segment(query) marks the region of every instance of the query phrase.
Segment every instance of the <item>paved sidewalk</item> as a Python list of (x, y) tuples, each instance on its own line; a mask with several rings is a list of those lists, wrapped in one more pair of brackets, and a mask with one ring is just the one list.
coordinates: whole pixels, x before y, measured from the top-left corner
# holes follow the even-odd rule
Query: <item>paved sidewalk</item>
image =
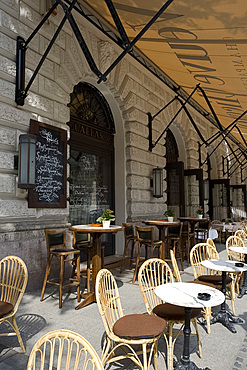
[[(104, 328), (95, 303), (76, 311), (77, 302), (75, 293), (69, 294), (64, 294), (62, 310), (58, 308), (58, 296), (57, 291), (50, 288), (46, 290), (44, 302), (40, 302), (40, 292), (25, 293), (17, 314), (17, 321), (27, 352), (23, 355), (15, 337), (0, 337), (0, 370), (25, 370), (29, 354), (35, 342), (43, 335), (51, 330), (64, 328), (80, 333), (91, 343), (100, 356), (104, 334)], [(207, 367), (212, 370), (230, 370), (247, 369), (247, 294), (241, 299), (235, 298), (236, 315), (244, 320), (242, 324), (235, 324), (237, 331), (235, 335), (219, 323), (211, 325), (211, 335), (207, 334), (203, 326), (199, 324), (199, 331), (202, 347), (203, 357), (199, 359), (196, 337), (191, 338), (190, 347), (191, 359), (198, 367), (203, 368)], [(125, 313), (145, 313), (145, 306), (137, 282), (131, 283), (133, 271), (126, 269), (121, 275), (118, 268), (112, 271), (118, 283), (122, 305)], [(159, 369), (166, 369), (166, 348), (163, 336), (159, 342)], [(105, 368), (109, 369), (137, 369), (135, 365), (127, 361), (121, 361)], [(175, 345), (175, 358), (181, 358), (183, 346), (183, 336), (179, 336)], [(192, 269), (188, 266), (182, 274), (182, 281), (193, 280)], [(221, 258), (227, 258), (223, 245), (217, 245)], [(4, 328), (1, 324), (0, 331), (4, 332)], [(231, 311), (231, 306), (227, 300), (228, 307)], [(212, 309), (217, 312), (219, 307)]]

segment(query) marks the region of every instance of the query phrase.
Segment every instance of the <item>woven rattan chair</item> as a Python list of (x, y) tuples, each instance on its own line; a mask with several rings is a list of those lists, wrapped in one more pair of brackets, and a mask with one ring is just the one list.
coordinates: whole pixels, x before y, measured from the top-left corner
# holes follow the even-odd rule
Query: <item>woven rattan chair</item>
[[(158, 340), (165, 329), (166, 325), (165, 321), (159, 317), (142, 314), (126, 315), (123, 314), (119, 293), (116, 282), (111, 272), (106, 269), (102, 269), (97, 273), (96, 284), (96, 298), (98, 307), (106, 332), (106, 337), (101, 358), (103, 365), (123, 359), (129, 358), (138, 366), (143, 370), (148, 370), (153, 356), (154, 359), (154, 368), (158, 370), (158, 354), (157, 350)], [(138, 356), (139, 354), (143, 356), (143, 361)], [(138, 351), (134, 348), (138, 345)], [(148, 358), (147, 352), (150, 353)]]
[(137, 252), (136, 265), (132, 281), (133, 283), (136, 279), (136, 277), (141, 257), (140, 255), (141, 253), (141, 247), (144, 246), (145, 248), (145, 261), (147, 258), (147, 252), (148, 248), (151, 248), (151, 257), (153, 257), (153, 253), (155, 248), (159, 248), (159, 258), (164, 259), (165, 250), (165, 246), (163, 240), (154, 241), (154, 229), (152, 226), (144, 227), (136, 226), (137, 244)]
[[(138, 281), (147, 312), (151, 315), (155, 314), (167, 321), (168, 329), (164, 335), (167, 346), (167, 370), (173, 370), (173, 355), (175, 342), (179, 334), (182, 334), (182, 329), (184, 325), (185, 316), (184, 307), (177, 306), (169, 303), (162, 302), (162, 300), (155, 295), (155, 288), (160, 285), (165, 283), (174, 282), (172, 271), (167, 263), (163, 260), (157, 258), (153, 258), (144, 262), (140, 268), (138, 275)], [(200, 314), (201, 309), (192, 309), (191, 314), (191, 321), (195, 327), (199, 350), (199, 355), (201, 358), (201, 348), (199, 336), (196, 319)], [(181, 324), (178, 333), (173, 333), (173, 328), (174, 324)]]
[(242, 230), (237, 230), (234, 235), (235, 236), (236, 236), (242, 239), (244, 243), (244, 246), (247, 246), (247, 234)]
[[(190, 260), (192, 267), (195, 279), (204, 282), (214, 284), (217, 289), (221, 290), (222, 286), (222, 277), (219, 273), (205, 267), (201, 263), (201, 261), (209, 259), (219, 259), (219, 255), (215, 247), (209, 244), (205, 243), (200, 243), (195, 245), (192, 249), (190, 253)], [(226, 298), (231, 300), (232, 308), (233, 315), (235, 315), (235, 308), (234, 304), (235, 296), (235, 282), (233, 278), (228, 275), (226, 279), (226, 284), (227, 294)]]
[[(170, 252), (173, 269), (173, 275), (177, 283), (178, 282), (182, 282), (181, 276), (175, 256), (172, 250)], [(211, 307), (207, 307), (202, 309), (202, 313), (206, 322), (208, 335), (211, 331), (210, 325), (211, 313)], [(188, 281), (186, 282), (193, 283), (198, 283), (208, 285), (214, 288), (215, 288), (215, 285), (211, 284), (209, 284), (195, 280), (193, 281)]]
[[(226, 249), (228, 257), (229, 260), (233, 260), (241, 262), (245, 262), (245, 256), (246, 255), (235, 252), (234, 252), (229, 249), (230, 246), (244, 247), (245, 245), (243, 239), (239, 237), (234, 235), (227, 238), (226, 243)], [(235, 282), (236, 286), (237, 293), (239, 294), (240, 290), (239, 288), (242, 277), (243, 279), (244, 274), (242, 273), (234, 273), (230, 276), (232, 276)]]
[[(66, 229), (46, 229), (45, 232), (47, 252), (47, 264), (46, 269), (41, 296), (40, 300), (42, 301), (44, 297), (45, 290), (47, 283), (59, 286), (59, 308), (63, 307), (62, 306), (62, 292), (65, 287), (77, 286), (77, 299), (80, 303), (80, 251), (72, 248), (68, 249), (66, 247)], [(54, 257), (60, 259), (60, 275), (58, 283), (55, 278), (48, 279), (50, 273), (52, 260)], [(64, 285), (64, 277), (65, 263), (67, 262), (71, 263), (76, 266), (77, 274), (75, 278), (73, 272), (72, 270), (72, 276), (68, 284)]]
[(30, 354), (27, 366), (27, 370), (60, 369), (80, 370), (84, 369), (97, 370), (104, 370), (103, 366), (95, 350), (89, 342), (82, 336), (69, 330), (60, 329), (58, 330), (52, 331), (46, 334), (36, 342)]
[[(16, 322), (16, 313), (26, 288), (28, 278), (28, 274), (26, 266), (22, 259), (18, 257), (14, 256), (10, 256), (3, 258), (0, 262), (0, 324), (7, 322), (12, 328), (15, 332), (1, 333), (0, 336), (9, 336), (16, 335), (22, 350), (25, 354), (26, 351)], [(12, 319), (12, 322), (9, 320)]]
[[(132, 223), (122, 223), (124, 234), (125, 243), (122, 261), (121, 263), (120, 272), (124, 271), (123, 270), (124, 264), (126, 259), (130, 260), (129, 261), (129, 267), (130, 269), (132, 265), (132, 261), (134, 260), (133, 254), (134, 256), (134, 247), (136, 243), (137, 239), (135, 235), (134, 234), (134, 228)], [(130, 256), (127, 257), (128, 250), (131, 246), (131, 251)]]

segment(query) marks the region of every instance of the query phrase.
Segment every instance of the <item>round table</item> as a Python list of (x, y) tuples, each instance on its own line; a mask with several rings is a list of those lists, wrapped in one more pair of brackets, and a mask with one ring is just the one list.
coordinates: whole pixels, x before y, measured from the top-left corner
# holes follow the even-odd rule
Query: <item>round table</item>
[(92, 291), (81, 295), (84, 299), (75, 309), (79, 309), (93, 302), (96, 302), (95, 291), (95, 287), (96, 277), (98, 272), (101, 268), (101, 238), (102, 234), (107, 233), (116, 233), (124, 229), (120, 226), (113, 225), (108, 228), (99, 227), (95, 227), (88, 225), (74, 225), (68, 229), (78, 232), (86, 233), (90, 233), (92, 240)]
[[(247, 247), (232, 246), (228, 248), (234, 252), (245, 254), (245, 264), (247, 264)], [(245, 293), (246, 295), (247, 291), (247, 272), (245, 269), (244, 274), (244, 281), (240, 292), (238, 296), (238, 298), (242, 298)]]
[[(243, 267), (238, 267), (234, 264), (238, 261), (222, 260), (217, 260), (214, 259), (210, 260), (205, 260), (200, 262), (205, 267), (213, 270), (222, 272), (222, 293), (226, 296), (226, 272), (232, 273), (241, 272), (247, 270), (247, 264), (243, 264)], [(215, 315), (211, 321), (212, 324), (216, 322), (220, 322), (225, 326), (233, 333), (237, 332), (232, 323), (239, 323), (244, 322), (238, 318), (234, 318), (230, 312), (226, 311), (226, 304), (225, 299), (221, 306), (221, 310)]]
[[(190, 320), (191, 312), (192, 308), (200, 308), (216, 306), (221, 304), (225, 299), (225, 297), (223, 293), (216, 289), (206, 285), (192, 283), (180, 282), (174, 283), (169, 283), (158, 286), (155, 290), (155, 294), (161, 299), (165, 302), (176, 305), (184, 307), (185, 311), (185, 325), (183, 330), (184, 334), (184, 341), (183, 354), (181, 359), (176, 365), (173, 369), (180, 370), (187, 370), (191, 369), (195, 370), (200, 369), (192, 362), (190, 362), (189, 346), (191, 329), (190, 328)], [(210, 299), (206, 301), (198, 298), (198, 293), (206, 293), (210, 294)]]

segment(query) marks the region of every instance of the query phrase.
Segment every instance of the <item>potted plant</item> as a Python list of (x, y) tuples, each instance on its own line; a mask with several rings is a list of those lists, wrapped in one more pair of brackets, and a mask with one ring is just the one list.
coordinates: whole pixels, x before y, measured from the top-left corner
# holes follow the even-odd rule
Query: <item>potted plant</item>
[(202, 218), (203, 216), (203, 208), (200, 206), (197, 211), (198, 218)]
[(167, 211), (163, 214), (168, 218), (168, 222), (173, 222), (173, 219), (175, 215), (175, 213), (173, 209), (167, 209)]
[(102, 222), (104, 228), (109, 228), (110, 226), (110, 222), (115, 220), (115, 215), (114, 215), (112, 210), (108, 209), (103, 209), (102, 211), (102, 215), (96, 220)]

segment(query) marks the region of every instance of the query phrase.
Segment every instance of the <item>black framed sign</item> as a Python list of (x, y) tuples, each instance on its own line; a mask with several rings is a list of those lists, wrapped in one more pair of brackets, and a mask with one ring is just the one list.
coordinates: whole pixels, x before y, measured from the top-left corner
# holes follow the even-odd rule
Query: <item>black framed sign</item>
[(36, 172), (35, 188), (29, 190), (28, 203), (29, 208), (67, 208), (66, 195), (67, 173), (67, 131), (35, 120), (30, 120), (30, 128), (29, 132), (32, 134), (37, 135), (36, 154), (36, 167), (35, 174)]

